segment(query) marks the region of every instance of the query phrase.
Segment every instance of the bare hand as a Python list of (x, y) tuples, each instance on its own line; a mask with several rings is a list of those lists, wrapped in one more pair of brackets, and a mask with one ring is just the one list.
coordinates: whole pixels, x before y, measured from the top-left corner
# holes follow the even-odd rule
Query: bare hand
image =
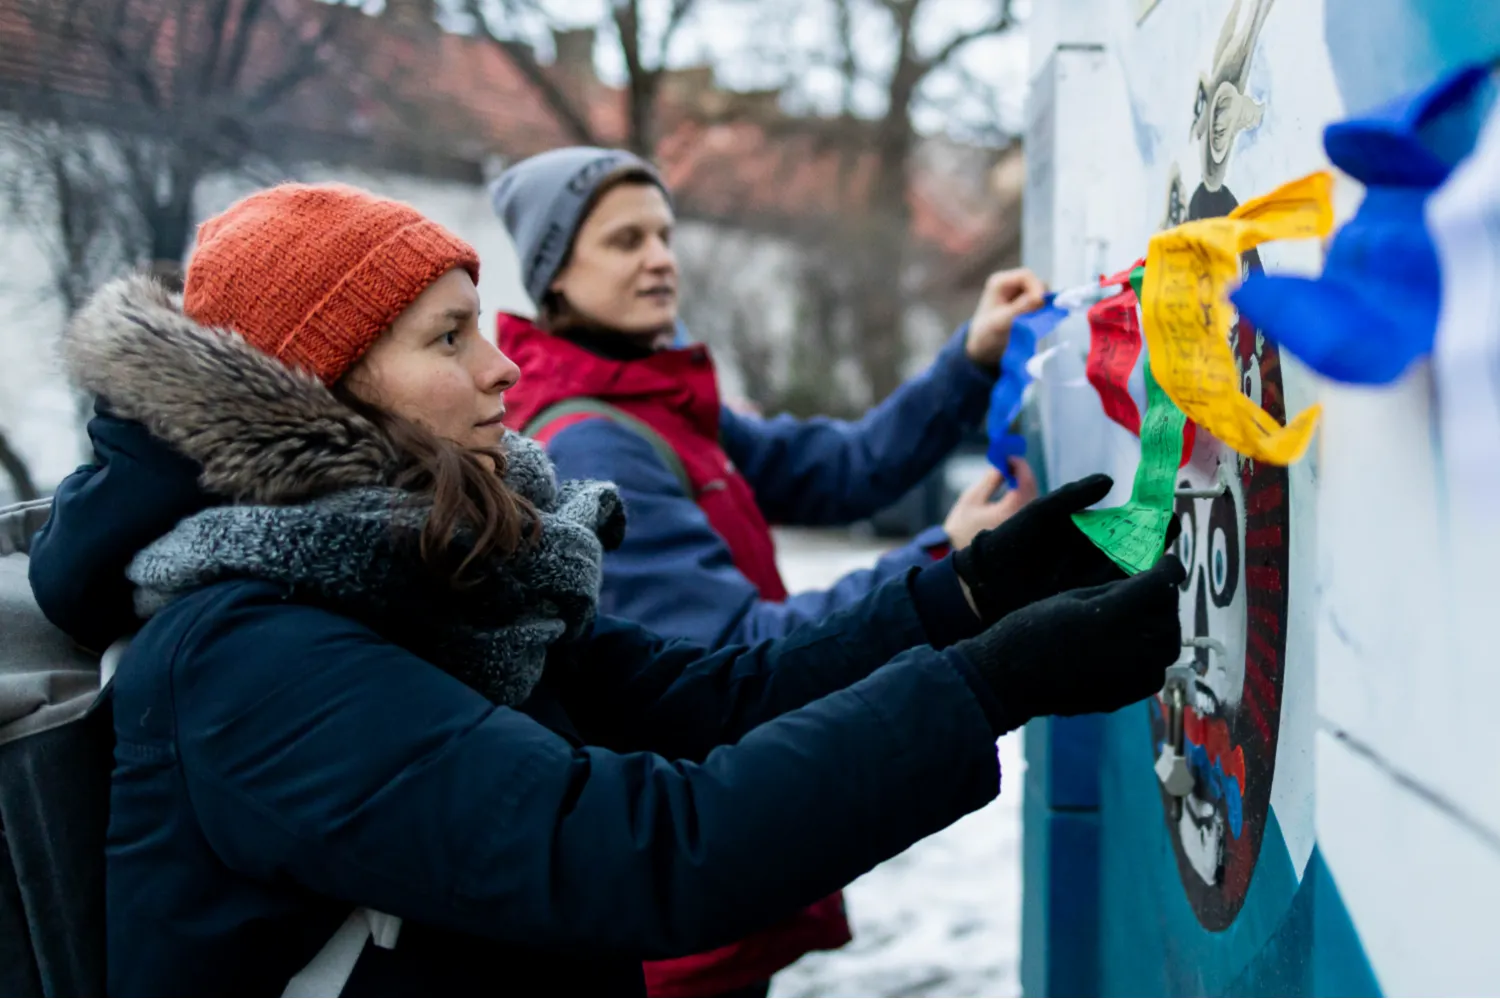
[(1018, 485), (996, 500), (989, 499), (1003, 482), (1000, 471), (991, 469), (958, 498), (946, 518), (943, 527), (954, 550), (966, 548), (980, 532), (997, 527), (1038, 496), (1037, 482), (1025, 459), (1011, 458), (1010, 469)]
[(1012, 325), (1016, 317), (1042, 307), (1047, 288), (1036, 275), (1026, 268), (993, 273), (987, 280), (969, 327), (966, 342), (966, 353), (974, 363), (989, 367), (997, 366), (1008, 345)]

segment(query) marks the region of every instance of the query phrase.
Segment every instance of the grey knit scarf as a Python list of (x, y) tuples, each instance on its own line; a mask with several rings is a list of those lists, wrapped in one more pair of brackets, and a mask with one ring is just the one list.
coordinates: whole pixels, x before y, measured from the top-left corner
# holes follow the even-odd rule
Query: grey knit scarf
[(481, 564), (475, 585), (455, 590), (426, 566), (418, 554), (417, 539), (426, 513), (399, 490), (377, 487), (348, 490), (298, 505), (219, 507), (200, 512), (139, 553), (128, 569), (140, 615), (147, 618), (181, 595), (229, 578), (253, 578), (285, 585), (293, 598), (326, 607), (362, 622), (501, 705), (517, 705), (527, 698), (542, 674), (551, 645), (583, 634), (593, 622), (600, 586), (602, 551), (619, 543), (625, 520), (618, 495), (609, 485), (572, 481), (558, 487), (549, 460), (534, 443), (510, 434), (508, 482), (537, 506), (541, 520), (540, 542), (507, 561)]
[(550, 645), (583, 634), (594, 620), (604, 546), (617, 544), (623, 529), (623, 511), (614, 489), (598, 483), (572, 482), (558, 488), (546, 457), (531, 441), (509, 437), (510, 482), (537, 506), (541, 519), (540, 542), (507, 561), (481, 564), (475, 584), (456, 590), (426, 566), (416, 547), (425, 512), (399, 490), (377, 487), (348, 490), (297, 505), (216, 507), (196, 514), (138, 554), (128, 569), (140, 615), (147, 618), (181, 595), (229, 578), (252, 578), (283, 584), (294, 598), (329, 608), (361, 621), (500, 704), (515, 705), (526, 699), (541, 675)]

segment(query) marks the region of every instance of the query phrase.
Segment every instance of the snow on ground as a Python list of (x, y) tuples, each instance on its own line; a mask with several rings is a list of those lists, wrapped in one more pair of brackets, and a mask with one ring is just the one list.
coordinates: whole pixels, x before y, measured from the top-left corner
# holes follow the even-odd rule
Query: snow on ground
[[(1019, 996), (1021, 778), (1023, 767), (1018, 732), (1000, 741), (1004, 793), (995, 802), (885, 863), (851, 885), (845, 892), (855, 941), (841, 951), (810, 955), (773, 979), (772, 996)], [(789, 590), (796, 591), (827, 586), (845, 573), (871, 565), (885, 547), (878, 542), (854, 540), (833, 532), (777, 531), (780, 562)]]

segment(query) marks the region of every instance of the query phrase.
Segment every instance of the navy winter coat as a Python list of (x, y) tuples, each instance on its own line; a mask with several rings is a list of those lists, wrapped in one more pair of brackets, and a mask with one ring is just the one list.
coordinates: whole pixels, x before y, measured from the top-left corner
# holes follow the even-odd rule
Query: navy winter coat
[[(396, 949), (367, 948), (344, 994), (618, 995), (641, 992), (640, 960), (688, 954), (736, 939), (822, 896), (991, 799), (998, 791), (993, 698), (957, 653), (938, 650), (975, 629), (947, 560), (894, 581), (848, 609), (777, 642), (716, 652), (665, 642), (631, 624), (601, 618), (591, 638), (552, 660), (536, 693), (518, 710), (502, 708), (363, 626), (261, 581), (232, 580), (194, 592), (151, 619), (135, 638), (113, 682), (117, 746), (108, 835), (109, 991), (151, 995), (276, 994), (358, 904), (405, 919)], [(32, 585), (47, 616), (86, 644), (101, 647), (132, 625), (123, 569), (135, 552), (207, 501), (191, 483), (195, 468), (135, 425), (102, 414), (89, 425), (99, 464), (82, 468), (61, 486), (52, 518), (33, 548)]]

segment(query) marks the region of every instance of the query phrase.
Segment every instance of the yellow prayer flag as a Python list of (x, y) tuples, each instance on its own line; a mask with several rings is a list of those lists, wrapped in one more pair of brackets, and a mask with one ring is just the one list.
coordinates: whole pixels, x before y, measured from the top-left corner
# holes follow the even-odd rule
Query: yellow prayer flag
[(1254, 459), (1285, 466), (1299, 459), (1309, 444), (1322, 410), (1317, 404), (1300, 413), (1284, 427), (1241, 392), (1239, 374), (1229, 344), (1232, 309), (1225, 296), (1241, 277), (1240, 254), (1264, 242), (1279, 239), (1326, 237), (1333, 227), (1332, 176), (1324, 171), (1293, 181), (1262, 197), (1244, 203), (1226, 217), (1190, 221), (1151, 237), (1141, 296), (1143, 325), (1151, 366), (1160, 386), (1186, 415), (1232, 449)]

